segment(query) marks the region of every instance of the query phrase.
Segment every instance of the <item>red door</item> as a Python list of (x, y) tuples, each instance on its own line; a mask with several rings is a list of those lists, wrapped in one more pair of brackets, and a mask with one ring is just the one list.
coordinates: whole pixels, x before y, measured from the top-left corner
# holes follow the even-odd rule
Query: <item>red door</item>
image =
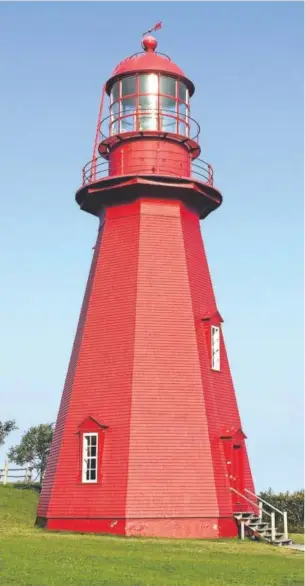
[(237, 492), (232, 491), (233, 495), (233, 502), (234, 510), (239, 512), (244, 510), (246, 501), (239, 495), (244, 493), (244, 473), (243, 466), (244, 456), (243, 443), (233, 443), (232, 448), (232, 472), (231, 485)]
[(232, 489), (232, 496), (233, 510), (236, 512), (244, 511), (246, 502), (238, 493), (244, 494), (244, 468), (243, 464), (244, 460), (244, 443), (236, 438), (226, 438), (224, 441), (224, 450), (227, 467), (230, 486)]

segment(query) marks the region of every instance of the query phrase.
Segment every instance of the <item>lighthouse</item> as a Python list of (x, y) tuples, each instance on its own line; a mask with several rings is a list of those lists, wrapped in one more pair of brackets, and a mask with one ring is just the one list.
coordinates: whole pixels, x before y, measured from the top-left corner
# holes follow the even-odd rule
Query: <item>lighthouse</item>
[(213, 169), (201, 156), (199, 124), (191, 117), (191, 106), (195, 90), (194, 84), (169, 57), (157, 51), (157, 40), (149, 33), (142, 38), (142, 51), (125, 59), (117, 66), (104, 86), (92, 159), (83, 169), (82, 184), (75, 196), (81, 210), (98, 217), (98, 233), (60, 406), (37, 513), (37, 524), (51, 530), (109, 533), (131, 536), (198, 538), (233, 537), (237, 535), (236, 513), (255, 510), (244, 492), (255, 493), (247, 452), (245, 432), (241, 422), (222, 331), (222, 317), (216, 302), (199, 224), (222, 204), (222, 195), (215, 186)]

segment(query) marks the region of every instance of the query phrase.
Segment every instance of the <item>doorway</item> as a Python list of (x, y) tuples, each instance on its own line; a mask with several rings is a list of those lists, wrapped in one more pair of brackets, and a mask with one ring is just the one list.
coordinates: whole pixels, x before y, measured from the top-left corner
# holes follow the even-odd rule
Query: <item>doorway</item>
[[(224, 454), (227, 468), (230, 487), (234, 489), (231, 493), (232, 497), (233, 510), (236, 512), (244, 511), (246, 502), (240, 494), (244, 494), (245, 483), (244, 480), (244, 441), (242, 437), (234, 437), (221, 438), (223, 439)], [(233, 491), (237, 491), (239, 494)]]

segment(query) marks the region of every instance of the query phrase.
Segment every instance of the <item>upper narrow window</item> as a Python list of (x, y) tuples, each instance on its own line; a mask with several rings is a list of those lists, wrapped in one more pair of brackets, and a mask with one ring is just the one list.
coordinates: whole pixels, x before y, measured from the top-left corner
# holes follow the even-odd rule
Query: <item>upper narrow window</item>
[(97, 482), (98, 474), (98, 433), (83, 433), (83, 454), (82, 477), (82, 482), (87, 483), (93, 483)]
[(213, 370), (215, 370), (219, 371), (220, 369), (220, 328), (217, 326), (212, 325), (211, 328), (211, 366)]

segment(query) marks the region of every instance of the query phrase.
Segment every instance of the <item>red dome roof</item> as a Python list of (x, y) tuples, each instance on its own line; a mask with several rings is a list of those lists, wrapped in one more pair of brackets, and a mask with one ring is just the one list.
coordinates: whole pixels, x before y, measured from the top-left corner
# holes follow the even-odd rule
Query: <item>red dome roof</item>
[(111, 87), (118, 77), (134, 74), (138, 72), (158, 72), (177, 77), (183, 80), (189, 89), (191, 96), (194, 92), (194, 84), (188, 79), (187, 79), (182, 69), (175, 64), (170, 58), (163, 54), (155, 53), (155, 50), (157, 43), (154, 37), (149, 36), (144, 38), (142, 44), (144, 51), (143, 53), (137, 53), (121, 61), (113, 71), (111, 77), (106, 84), (106, 90), (109, 95)]

